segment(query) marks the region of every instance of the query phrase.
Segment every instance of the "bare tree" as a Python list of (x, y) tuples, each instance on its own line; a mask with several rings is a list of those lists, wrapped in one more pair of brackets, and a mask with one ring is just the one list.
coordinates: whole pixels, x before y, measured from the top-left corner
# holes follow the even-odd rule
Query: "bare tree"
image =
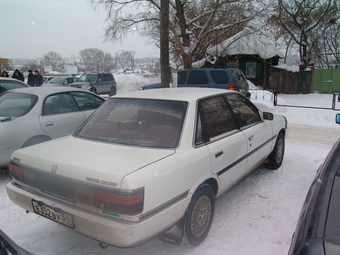
[(119, 54), (117, 51), (116, 56), (116, 60), (120, 67), (124, 69), (131, 68), (131, 70), (135, 70), (134, 69), (136, 65), (135, 55), (135, 51), (119, 51)]
[(331, 26), (325, 34), (323, 39), (323, 43), (322, 48), (323, 52), (319, 53), (318, 56), (321, 63), (324, 62), (329, 69), (332, 66), (340, 66), (340, 24), (334, 24), (334, 26)]
[(78, 55), (80, 55), (85, 68), (85, 69), (93, 71), (99, 71), (103, 70), (106, 71), (110, 71), (113, 67), (113, 59), (110, 53), (104, 53), (103, 51), (96, 48), (86, 48), (88, 49), (81, 50)]
[[(169, 47), (170, 53), (176, 62), (178, 62), (186, 68), (191, 67), (191, 63), (201, 59), (205, 57), (207, 48), (220, 42), (242, 30), (245, 25), (261, 13), (265, 9), (261, 0), (255, 2), (251, 0), (198, 0), (194, 1), (182, 0), (169, 0)], [(160, 37), (160, 25), (161, 9), (160, 0), (132, 0), (126, 1), (104, 0), (90, 0), (91, 6), (95, 9), (101, 6), (107, 11), (107, 15), (106, 20), (108, 25), (105, 31), (105, 39), (114, 41), (123, 39), (132, 29), (145, 36), (153, 43), (159, 47)]]
[(63, 62), (61, 54), (57, 53), (53, 51), (50, 51), (45, 54), (44, 53), (43, 62), (45, 66), (52, 66), (52, 70), (55, 71), (59, 71), (63, 70), (63, 66), (64, 62)]
[(300, 61), (300, 71), (305, 70), (310, 63), (312, 62), (314, 54), (319, 51), (320, 41), (323, 37), (328, 29), (335, 23), (339, 16), (339, 12), (335, 0), (306, 0), (302, 1), (294, 0), (278, 0), (279, 8), (279, 19), (282, 25), (291, 36), (292, 38), (299, 47)]

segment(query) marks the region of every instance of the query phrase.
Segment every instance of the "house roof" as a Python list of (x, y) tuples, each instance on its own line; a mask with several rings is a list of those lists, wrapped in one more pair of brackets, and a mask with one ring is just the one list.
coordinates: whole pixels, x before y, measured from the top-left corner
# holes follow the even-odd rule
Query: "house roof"
[(276, 56), (283, 58), (284, 54), (279, 50), (267, 39), (261, 35), (255, 34), (253, 29), (246, 27), (245, 29), (233, 36), (229, 38), (220, 44), (219, 45), (208, 48), (207, 53), (213, 56), (220, 56), (224, 57), (229, 55), (259, 55), (263, 59), (269, 59)]

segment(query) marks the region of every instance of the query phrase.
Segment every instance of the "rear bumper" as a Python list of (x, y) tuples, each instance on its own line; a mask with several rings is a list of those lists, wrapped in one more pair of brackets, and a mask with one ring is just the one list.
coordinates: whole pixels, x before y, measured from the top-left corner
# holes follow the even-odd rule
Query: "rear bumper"
[(12, 201), (21, 207), (32, 212), (33, 213), (32, 200), (41, 201), (47, 205), (54, 208), (58, 208), (73, 216), (74, 223), (75, 227), (74, 230), (80, 233), (105, 243), (120, 247), (130, 247), (138, 245), (145, 242), (171, 227), (179, 221), (184, 214), (188, 203), (187, 198), (176, 204), (142, 221), (133, 222), (133, 221), (122, 220), (79, 208), (74, 205), (60, 202), (43, 195), (20, 188), (20, 187), (12, 182), (6, 186), (7, 194)]

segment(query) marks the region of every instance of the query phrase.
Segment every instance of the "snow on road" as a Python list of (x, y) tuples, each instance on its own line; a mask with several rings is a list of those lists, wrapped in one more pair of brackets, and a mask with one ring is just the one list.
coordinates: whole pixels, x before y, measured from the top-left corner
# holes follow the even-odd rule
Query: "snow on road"
[(274, 111), (287, 116), (289, 124), (286, 139), (285, 157), (281, 168), (275, 171), (267, 170), (263, 165), (233, 189), (217, 201), (214, 220), (209, 234), (205, 241), (198, 247), (194, 248), (183, 245), (175, 246), (164, 243), (155, 238), (140, 246), (133, 248), (119, 248), (110, 246), (105, 250), (98, 247), (98, 242), (32, 213), (27, 213), (8, 199), (4, 186), (10, 181), (7, 175), (2, 170), (0, 177), (0, 197), (1, 201), (0, 210), (0, 228), (21, 246), (35, 254), (62, 254), (66, 255), (81, 254), (109, 254), (124, 255), (147, 254), (164, 255), (173, 254), (190, 255), (194, 254), (205, 255), (217, 255), (221, 254), (240, 255), (279, 255), (287, 254), (292, 236), (305, 196), (319, 166), (325, 158), (332, 146), (340, 136), (340, 126), (334, 125), (334, 117), (336, 112), (330, 110), (292, 109), (284, 107), (275, 107)]

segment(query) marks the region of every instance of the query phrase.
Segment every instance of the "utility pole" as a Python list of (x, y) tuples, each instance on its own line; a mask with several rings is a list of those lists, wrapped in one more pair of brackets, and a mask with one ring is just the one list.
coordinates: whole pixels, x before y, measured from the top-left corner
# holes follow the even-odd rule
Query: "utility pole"
[(169, 87), (170, 85), (170, 77), (169, 56), (169, 0), (161, 0), (161, 11), (160, 15), (161, 15), (160, 21), (161, 19), (160, 26), (160, 54), (161, 74), (161, 83), (162, 87)]

